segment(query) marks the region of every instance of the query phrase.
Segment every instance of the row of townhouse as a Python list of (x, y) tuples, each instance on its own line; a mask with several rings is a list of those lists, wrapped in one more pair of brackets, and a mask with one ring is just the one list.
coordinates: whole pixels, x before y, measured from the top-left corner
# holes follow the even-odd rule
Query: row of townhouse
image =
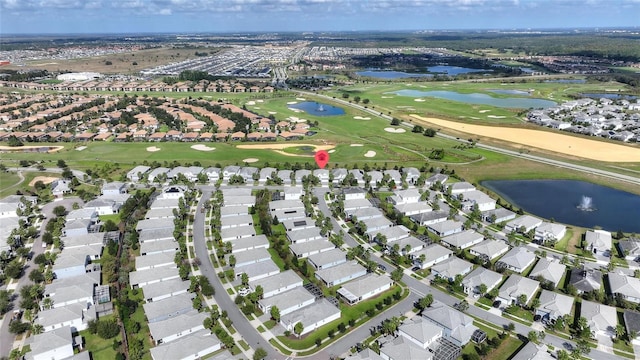
[(193, 83), (188, 83), (184, 82), (171, 85), (161, 82), (137, 82), (103, 81), (90, 80), (88, 81), (66, 81), (56, 84), (49, 84), (26, 82), (22, 82), (0, 81), (0, 87), (14, 88), (30, 90), (77, 91), (97, 91), (126, 92), (198, 92), (221, 93), (271, 93), (275, 92), (275, 88), (271, 86), (246, 85), (238, 83), (209, 83), (205, 82)]

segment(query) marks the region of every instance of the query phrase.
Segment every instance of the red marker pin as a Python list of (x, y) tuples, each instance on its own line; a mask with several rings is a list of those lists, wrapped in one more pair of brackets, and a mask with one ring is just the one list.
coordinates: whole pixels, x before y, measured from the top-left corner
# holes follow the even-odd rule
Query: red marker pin
[(324, 150), (320, 150), (315, 153), (315, 160), (317, 165), (322, 169), (325, 167), (329, 160), (329, 154)]

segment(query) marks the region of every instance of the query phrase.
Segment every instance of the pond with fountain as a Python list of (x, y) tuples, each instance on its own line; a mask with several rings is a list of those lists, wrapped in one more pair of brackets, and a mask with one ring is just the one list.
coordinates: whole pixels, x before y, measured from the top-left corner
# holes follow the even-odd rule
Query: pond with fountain
[(292, 109), (303, 111), (308, 114), (316, 116), (325, 116), (342, 115), (346, 113), (342, 108), (318, 102), (308, 101), (298, 103), (290, 104), (287, 106)]
[(589, 228), (599, 226), (608, 231), (640, 232), (640, 196), (627, 192), (587, 182), (571, 180), (494, 180), (480, 182), (484, 186), (493, 191), (515, 206), (521, 208), (527, 212), (545, 219), (552, 219), (560, 223)]

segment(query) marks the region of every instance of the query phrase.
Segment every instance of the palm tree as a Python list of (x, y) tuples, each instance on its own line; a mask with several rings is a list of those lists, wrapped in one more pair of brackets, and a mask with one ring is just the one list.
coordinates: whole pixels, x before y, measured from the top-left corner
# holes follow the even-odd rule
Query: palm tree
[(626, 331), (625, 327), (621, 324), (617, 324), (616, 328), (615, 329), (616, 338), (619, 339), (621, 339), (624, 335)]

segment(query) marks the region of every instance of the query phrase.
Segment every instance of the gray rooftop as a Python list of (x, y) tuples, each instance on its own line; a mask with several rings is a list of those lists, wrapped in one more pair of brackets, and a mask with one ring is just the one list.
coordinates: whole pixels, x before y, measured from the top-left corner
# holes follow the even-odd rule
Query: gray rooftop
[(163, 279), (168, 280), (172, 278), (177, 278), (179, 277), (177, 268), (165, 267), (155, 269), (150, 269), (139, 271), (134, 271), (129, 273), (129, 277), (130, 283), (133, 286), (141, 284), (144, 284), (155, 281), (160, 281)]
[(254, 289), (258, 286), (262, 286), (265, 294), (272, 292), (278, 289), (296, 284), (300, 284), (297, 286), (302, 286), (303, 279), (298, 276), (293, 270), (287, 270), (278, 274), (265, 278), (249, 282), (250, 287)]
[(259, 300), (260, 305), (264, 308), (270, 308), (275, 305), (278, 309), (282, 311), (298, 305), (309, 301), (315, 299), (315, 296), (308, 291), (302, 287), (298, 287), (273, 296), (268, 298)]
[(169, 267), (173, 267), (177, 266), (174, 261), (175, 256), (177, 251), (171, 252), (165, 252), (152, 254), (148, 255), (138, 256), (135, 259), (135, 264), (136, 270), (147, 268)]
[(150, 349), (151, 355), (153, 360), (171, 360), (187, 358), (202, 358), (207, 355), (206, 350), (221, 343), (214, 334), (213, 336), (209, 330), (201, 330), (194, 333), (184, 336), (177, 340), (154, 347)]
[(290, 250), (299, 257), (303, 257), (319, 252), (327, 251), (336, 247), (334, 244), (324, 238), (323, 239), (304, 242), (302, 243), (291, 244), (289, 247)]
[(157, 229), (171, 229), (172, 232), (175, 227), (173, 220), (168, 218), (166, 219), (146, 219), (138, 221), (136, 226), (136, 230), (139, 231)]
[(464, 248), (468, 247), (472, 243), (481, 241), (485, 237), (481, 234), (480, 234), (473, 230), (465, 230), (465, 231), (455, 234), (443, 237), (442, 241), (453, 246), (457, 248)]
[(337, 285), (344, 282), (343, 280), (355, 274), (362, 274), (359, 276), (363, 276), (366, 272), (366, 269), (356, 261), (352, 260), (326, 269), (317, 270), (315, 275), (320, 278), (324, 281), (329, 284)]
[(293, 243), (300, 241), (311, 241), (320, 239), (324, 237), (320, 233), (320, 229), (315, 226), (311, 228), (292, 231), (287, 232), (287, 236), (289, 240)]
[(251, 225), (246, 225), (244, 226), (237, 226), (237, 227), (221, 229), (220, 232), (221, 238), (224, 242), (231, 238), (234, 239), (240, 237), (254, 236), (256, 233), (255, 228)]
[(331, 250), (312, 255), (306, 259), (317, 267), (323, 267), (324, 265), (342, 262), (346, 262), (346, 254), (340, 249), (336, 248)]
[(139, 232), (139, 236), (138, 240), (142, 243), (149, 241), (164, 240), (169, 240), (167, 239), (175, 240), (173, 235), (174, 229), (166, 228), (162, 229), (155, 229), (143, 230)]
[(348, 299), (358, 299), (360, 297), (387, 285), (392, 285), (393, 281), (388, 276), (371, 273), (342, 285), (342, 286), (337, 292)]
[(285, 315), (281, 317), (281, 323), (294, 325), (299, 322), (303, 323), (304, 328), (309, 328), (309, 326), (314, 324), (331, 316), (335, 316), (336, 314), (340, 314), (340, 310), (324, 298), (323, 298), (310, 305)]
[(208, 313), (204, 312), (201, 313), (194, 309), (167, 319), (162, 321), (152, 322), (148, 324), (151, 336), (157, 341), (174, 334), (185, 332), (199, 325), (203, 324), (204, 319), (208, 318)]
[(169, 317), (174, 317), (180, 314), (183, 314), (193, 310), (192, 304), (192, 300), (195, 295), (191, 293), (183, 293), (158, 301), (143, 304), (145, 314), (150, 323), (157, 322)]
[(141, 287), (146, 300), (147, 299), (151, 299), (162, 296), (166, 295), (175, 294), (182, 292), (186, 292), (190, 286), (190, 282), (181, 280), (180, 278), (176, 278)]
[(461, 259), (455, 256), (453, 256), (440, 263), (435, 265), (431, 268), (432, 272), (436, 272), (440, 274), (440, 276), (447, 278), (455, 278), (455, 276), (459, 274), (463, 274), (469, 271), (469, 269), (474, 266), (469, 262)]
[(140, 244), (140, 252), (142, 255), (157, 252), (163, 252), (175, 250), (177, 251), (179, 248), (178, 242), (172, 239), (170, 240), (162, 240), (150, 242), (148, 241)]
[(560, 261), (551, 261), (546, 258), (541, 258), (533, 269), (529, 275), (529, 277), (534, 278), (540, 276), (545, 279), (552, 282), (556, 287), (564, 275), (566, 271), (566, 266), (558, 262)]

